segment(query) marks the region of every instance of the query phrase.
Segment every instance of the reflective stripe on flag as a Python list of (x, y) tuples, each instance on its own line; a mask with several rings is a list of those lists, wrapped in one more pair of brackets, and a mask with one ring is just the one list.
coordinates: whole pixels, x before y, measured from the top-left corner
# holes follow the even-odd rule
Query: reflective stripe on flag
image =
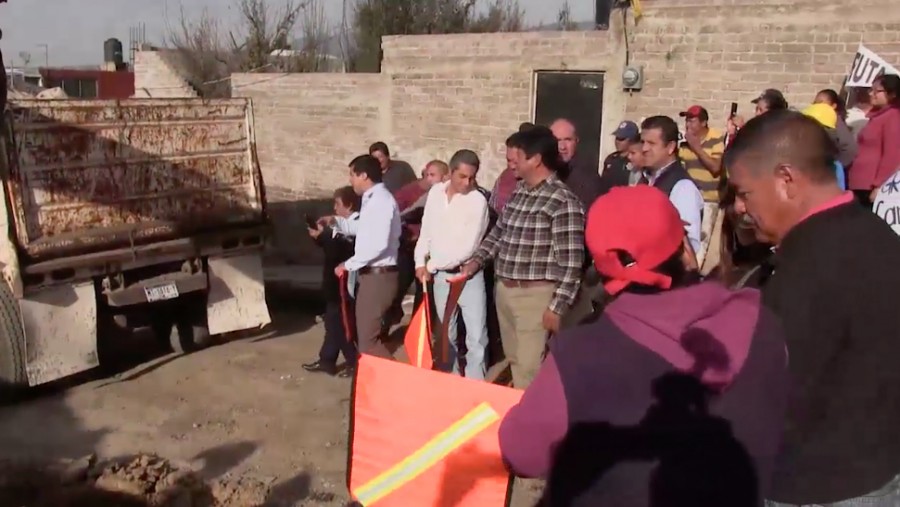
[(359, 502), (368, 507), (418, 476), (457, 449), (464, 445), (481, 432), (500, 419), (499, 415), (486, 401), (474, 409), (407, 458), (354, 491), (354, 496)]

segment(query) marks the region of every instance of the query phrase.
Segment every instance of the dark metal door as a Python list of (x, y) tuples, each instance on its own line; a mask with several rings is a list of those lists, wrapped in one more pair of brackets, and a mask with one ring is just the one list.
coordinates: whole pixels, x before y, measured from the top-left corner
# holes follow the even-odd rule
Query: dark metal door
[(599, 168), (600, 139), (602, 122), (603, 92), (603, 73), (595, 72), (547, 72), (537, 72), (536, 87), (535, 124), (548, 126), (557, 118), (566, 118), (575, 125), (580, 140), (576, 153), (578, 158), (593, 167)]

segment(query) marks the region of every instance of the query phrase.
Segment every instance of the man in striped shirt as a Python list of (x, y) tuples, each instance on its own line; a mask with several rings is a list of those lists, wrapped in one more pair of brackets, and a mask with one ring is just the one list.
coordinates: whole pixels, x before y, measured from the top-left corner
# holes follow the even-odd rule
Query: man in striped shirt
[(700, 190), (706, 202), (718, 202), (718, 187), (722, 172), (722, 157), (725, 147), (723, 134), (708, 126), (709, 116), (707, 110), (699, 105), (695, 105), (680, 113), (681, 117), (685, 118), (685, 142), (681, 143), (679, 154), (685, 168)]
[(679, 155), (685, 169), (700, 191), (704, 200), (701, 227), (701, 235), (699, 248), (695, 246), (695, 252), (698, 262), (703, 265), (711, 237), (716, 234), (717, 224), (722, 222), (718, 215), (719, 185), (724, 173), (722, 159), (725, 149), (725, 138), (723, 134), (709, 127), (709, 116), (706, 109), (698, 105), (694, 105), (679, 114), (685, 119), (685, 141), (680, 144)]
[(463, 274), (471, 277), (493, 259), (497, 279), (496, 301), (504, 353), (510, 363), (515, 388), (524, 389), (532, 381), (540, 366), (548, 336), (559, 331), (560, 317), (571, 307), (579, 290), (584, 262), (584, 214), (580, 200), (555, 174), (564, 164), (560, 157), (556, 139), (548, 128), (536, 127), (532, 130), (515, 134), (509, 143), (517, 149), (516, 172), (522, 179), (505, 208), (498, 222), (462, 270)]

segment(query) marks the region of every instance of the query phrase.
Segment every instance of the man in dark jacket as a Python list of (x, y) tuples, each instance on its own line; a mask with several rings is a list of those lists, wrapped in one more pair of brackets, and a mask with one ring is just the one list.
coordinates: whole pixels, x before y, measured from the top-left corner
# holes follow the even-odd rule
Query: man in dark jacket
[(562, 180), (580, 200), (584, 209), (589, 209), (594, 200), (600, 195), (601, 185), (598, 167), (586, 163), (586, 159), (578, 153), (577, 148), (579, 140), (574, 124), (566, 119), (558, 119), (551, 124), (550, 129), (558, 142), (559, 156), (566, 165), (565, 170), (560, 172), (559, 176)]
[(604, 162), (604, 167), (601, 177), (601, 195), (605, 194), (615, 187), (620, 186), (628, 186), (632, 172), (629, 160), (629, 149), (632, 145), (641, 143), (639, 127), (632, 121), (622, 121), (614, 133), (616, 151), (607, 156)]
[(834, 149), (826, 131), (813, 119), (798, 112), (772, 111), (752, 119), (738, 132), (724, 159), (736, 191), (735, 212), (748, 215), (755, 225), (758, 238), (776, 246), (763, 283), (763, 302), (781, 318), (784, 326), (793, 381), (792, 398), (785, 427), (784, 446), (776, 464), (770, 507), (802, 505), (893, 505), (900, 496), (900, 402), (900, 370), (895, 363), (900, 354), (900, 317), (895, 298), (900, 282), (900, 238), (874, 213), (855, 204), (851, 193), (839, 190), (834, 170)]
[(641, 125), (642, 151), (645, 166), (645, 183), (664, 192), (676, 208), (686, 225), (686, 229), (691, 248), (697, 253), (701, 249), (701, 222), (704, 203), (699, 189), (680, 161), (677, 154), (679, 133), (677, 124), (671, 118), (664, 116), (654, 116), (645, 119)]
[[(343, 353), (346, 364), (339, 376), (349, 377), (355, 369), (358, 353), (351, 336), (347, 336), (342, 309), (342, 281), (335, 276), (335, 268), (354, 254), (354, 244), (352, 238), (338, 234), (331, 228), (320, 225), (315, 229), (309, 229), (309, 234), (324, 251), (325, 258), (323, 268), (322, 292), (326, 302), (326, 309), (324, 317), (325, 337), (319, 352), (319, 359), (302, 367), (308, 371), (325, 373), (332, 375), (337, 373), (336, 365), (339, 353)], [(358, 219), (358, 211), (360, 207), (360, 198), (349, 185), (334, 191), (334, 215), (352, 220)], [(347, 317), (353, 315), (353, 311), (348, 308)], [(347, 323), (352, 333), (353, 323)]]
[(716, 283), (695, 283), (694, 267), (687, 252), (681, 217), (663, 193), (645, 185), (613, 189), (596, 201), (587, 218), (586, 240), (611, 302), (585, 324), (556, 335), (536, 378), (499, 426), (500, 450), (509, 467), (520, 476), (548, 478), (542, 505), (634, 507), (665, 506), (760, 507), (771, 482), (772, 465), (779, 448), (789, 385), (784, 336), (774, 315), (762, 309), (758, 290), (731, 291)]

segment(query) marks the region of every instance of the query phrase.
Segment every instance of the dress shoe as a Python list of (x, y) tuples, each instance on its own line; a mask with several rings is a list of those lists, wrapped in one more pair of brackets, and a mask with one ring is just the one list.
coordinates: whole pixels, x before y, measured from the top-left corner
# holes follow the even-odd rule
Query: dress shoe
[(325, 373), (332, 376), (336, 374), (336, 368), (334, 365), (330, 365), (321, 361), (316, 361), (311, 363), (305, 364), (302, 365), (303, 369), (310, 372), (319, 373)]

